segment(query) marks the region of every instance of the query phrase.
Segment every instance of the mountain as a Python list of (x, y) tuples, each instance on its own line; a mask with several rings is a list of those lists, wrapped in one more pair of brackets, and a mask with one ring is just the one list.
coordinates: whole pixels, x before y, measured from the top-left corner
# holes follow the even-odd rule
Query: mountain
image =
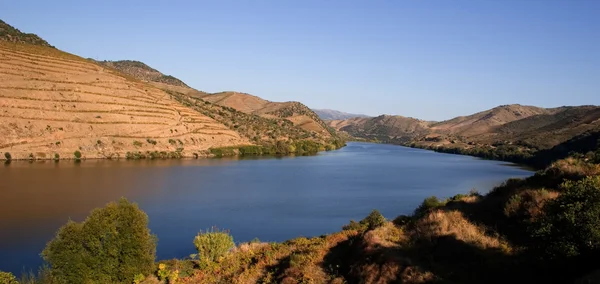
[(430, 122), (408, 117), (385, 115), (371, 118), (353, 118), (345, 120), (335, 120), (327, 122), (330, 126), (339, 131), (343, 131), (354, 137), (369, 139), (374, 139), (382, 141), (386, 141), (391, 139), (400, 141), (407, 142), (414, 138), (428, 133)]
[(125, 60), (119, 61), (96, 61), (101, 65), (115, 69), (132, 76), (138, 79), (143, 81), (154, 82), (162, 83), (175, 86), (185, 87), (189, 87), (182, 81), (172, 76), (164, 74), (139, 61)]
[(247, 114), (254, 115), (269, 119), (285, 119), (304, 130), (312, 133), (324, 139), (337, 139), (337, 135), (319, 118), (319, 116), (306, 106), (298, 102), (274, 102), (268, 101), (256, 96), (239, 92), (230, 92), (208, 93), (196, 90), (190, 87), (180, 80), (172, 76), (165, 75), (157, 70), (141, 62), (137, 61), (124, 60), (122, 61), (96, 61), (100, 64), (117, 70), (140, 80), (148, 82), (161, 89), (198, 98), (211, 103), (226, 107), (232, 108)]
[(360, 114), (355, 114), (343, 112), (335, 110), (327, 109), (311, 109), (323, 120), (341, 120), (353, 118), (359, 117), (358, 118), (370, 117), (369, 116)]
[(48, 42), (38, 36), (34, 34), (28, 33), (24, 33), (1, 20), (0, 21), (0, 41), (4, 41), (16, 43), (25, 43), (42, 46), (52, 47)]
[(568, 106), (556, 108), (544, 108), (514, 104), (500, 106), (470, 115), (457, 117), (452, 119), (440, 122), (428, 122), (400, 116), (382, 116), (371, 118), (357, 118), (329, 121), (329, 125), (335, 129), (341, 131), (358, 138), (375, 139), (386, 142), (460, 153), (466, 153), (472, 155), (503, 159), (503, 155), (498, 157), (494, 153), (500, 151), (502, 155), (509, 153), (519, 156), (528, 156), (537, 151), (545, 149), (549, 149), (585, 133), (600, 130), (600, 106)]
[[(317, 116), (299, 103), (290, 103), (262, 109), (260, 115), (242, 112), (230, 107), (219, 105), (199, 97), (207, 94), (188, 87), (179, 80), (164, 80), (163, 74), (142, 63), (127, 61), (116, 63), (100, 63), (82, 58), (41, 44), (37, 45), (11, 41), (0, 41), (0, 154), (0, 158), (31, 159), (72, 158), (80, 155), (84, 158), (102, 158), (187, 157), (209, 155), (214, 149), (230, 147), (228, 154), (242, 153), (243, 149), (251, 149), (253, 154), (267, 153), (312, 152), (340, 147), (342, 143), (326, 126), (311, 126)], [(255, 148), (243, 148), (249, 145)], [(306, 130), (313, 127), (317, 130)]]

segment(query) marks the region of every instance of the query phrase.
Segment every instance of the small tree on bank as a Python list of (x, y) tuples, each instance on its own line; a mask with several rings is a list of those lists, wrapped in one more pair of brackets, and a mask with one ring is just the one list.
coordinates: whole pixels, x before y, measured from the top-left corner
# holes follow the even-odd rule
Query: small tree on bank
[(52, 275), (66, 283), (113, 283), (132, 282), (137, 274), (149, 275), (153, 271), (156, 251), (156, 237), (150, 234), (147, 215), (134, 204), (123, 198), (117, 202), (111, 202), (106, 207), (93, 210), (90, 216), (82, 224), (70, 221), (59, 230), (55, 238), (49, 242), (42, 253), (42, 257), (50, 264)]

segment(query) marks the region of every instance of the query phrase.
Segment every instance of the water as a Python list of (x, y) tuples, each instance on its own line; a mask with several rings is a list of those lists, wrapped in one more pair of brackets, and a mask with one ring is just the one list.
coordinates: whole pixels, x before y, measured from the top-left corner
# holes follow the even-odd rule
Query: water
[(237, 243), (257, 238), (263, 241), (281, 241), (301, 236), (316, 236), (338, 231), (351, 219), (360, 220), (373, 209), (378, 209), (388, 218), (410, 213), (428, 196), (449, 197), (475, 188), (484, 193), (508, 178), (530, 176), (532, 172), (503, 162), (482, 160), (473, 157), (453, 155), (389, 145), (362, 143), (348, 143), (347, 147), (337, 151), (321, 153), (317, 156), (276, 158), (175, 160), (153, 161), (84, 161), (78, 164), (70, 162), (15, 162), (0, 168), (0, 270), (13, 272), (19, 275), (23, 270), (36, 269), (42, 262), (39, 254), (58, 228), (69, 220), (82, 221), (92, 209), (124, 196), (137, 203), (149, 214), (151, 231), (159, 237), (157, 256), (162, 259), (187, 256), (195, 251), (192, 241), (197, 232), (214, 226), (229, 229)]

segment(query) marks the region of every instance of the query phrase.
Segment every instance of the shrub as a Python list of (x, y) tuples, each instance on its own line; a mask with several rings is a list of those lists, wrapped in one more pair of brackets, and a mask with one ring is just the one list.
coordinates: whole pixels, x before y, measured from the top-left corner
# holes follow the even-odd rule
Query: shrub
[(209, 231), (201, 232), (196, 236), (194, 240), (194, 244), (198, 252), (198, 256), (200, 261), (201, 266), (206, 266), (212, 263), (216, 262), (234, 247), (233, 237), (226, 231), (224, 231), (214, 228)]
[(156, 248), (156, 240), (147, 227), (148, 223), (148, 216), (134, 204), (123, 198), (117, 202), (111, 202), (106, 207), (93, 210), (88, 218), (82, 224), (70, 221), (58, 231), (55, 238), (49, 242), (42, 253), (42, 257), (50, 264), (52, 275), (58, 279), (60, 283), (116, 283), (127, 282), (132, 283), (136, 275), (141, 274), (148, 275), (153, 271)]
[(15, 276), (11, 273), (10, 272), (6, 272), (0, 271), (0, 283), (3, 284), (18, 284), (18, 283)]
[(419, 207), (415, 210), (414, 215), (417, 217), (421, 217), (425, 215), (434, 209), (442, 206), (445, 205), (445, 202), (440, 200), (435, 196), (431, 196), (431, 197), (426, 198)]
[(80, 151), (78, 150), (77, 149), (74, 153), (74, 156), (76, 160), (79, 160), (80, 159), (82, 155)]
[(59, 160), (60, 159), (60, 155), (57, 153), (55, 153), (54, 158), (55, 160)]
[(543, 208), (543, 215), (534, 227), (533, 236), (539, 240), (537, 243), (544, 254), (551, 258), (558, 258), (575, 256), (600, 250), (600, 176), (585, 178), (579, 181), (567, 181), (561, 185), (562, 191), (560, 195), (556, 198), (547, 202)]
[(157, 143), (157, 141), (149, 138), (148, 137), (147, 141), (149, 144), (156, 145)]
[(141, 147), (143, 145), (142, 142), (138, 141), (133, 141), (133, 145), (136, 147)]
[(12, 161), (12, 156), (9, 152), (5, 152), (4, 157), (5, 155), (6, 160), (10, 161), (11, 159)]
[(380, 227), (384, 225), (386, 221), (385, 217), (377, 210), (373, 210), (369, 215), (359, 222), (360, 224), (365, 226), (367, 229), (371, 230)]

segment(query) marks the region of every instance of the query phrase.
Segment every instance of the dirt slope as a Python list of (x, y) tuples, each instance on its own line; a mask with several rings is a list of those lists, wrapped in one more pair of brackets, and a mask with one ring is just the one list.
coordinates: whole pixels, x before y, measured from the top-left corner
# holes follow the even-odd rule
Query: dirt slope
[(86, 158), (124, 157), (127, 152), (163, 151), (170, 152), (178, 150), (187, 157), (213, 147), (247, 144), (251, 144), (248, 140), (221, 123), (186, 106), (173, 99), (164, 91), (79, 57), (52, 48), (18, 43), (0, 42), (0, 134), (0, 158), (4, 158), (4, 153), (9, 152), (13, 158), (50, 158), (57, 154), (62, 158), (72, 158), (78, 149)]

